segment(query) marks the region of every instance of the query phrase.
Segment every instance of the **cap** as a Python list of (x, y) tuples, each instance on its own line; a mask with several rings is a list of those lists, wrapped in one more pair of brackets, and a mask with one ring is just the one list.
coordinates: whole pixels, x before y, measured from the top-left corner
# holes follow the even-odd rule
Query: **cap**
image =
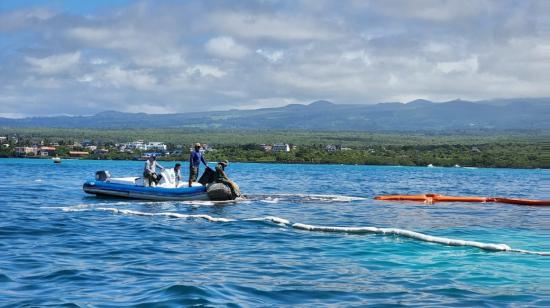
[(195, 147), (201, 147), (201, 144), (199, 143), (195, 143)]
[(219, 163), (227, 167), (229, 164), (228, 160), (224, 160), (220, 162)]

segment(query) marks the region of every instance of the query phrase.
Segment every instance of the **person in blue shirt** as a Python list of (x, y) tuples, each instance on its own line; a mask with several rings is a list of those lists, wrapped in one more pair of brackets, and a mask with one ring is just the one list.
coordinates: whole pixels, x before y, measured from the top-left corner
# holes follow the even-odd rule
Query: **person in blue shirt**
[(189, 160), (190, 164), (189, 185), (189, 187), (191, 187), (193, 182), (196, 181), (199, 173), (199, 168), (201, 161), (207, 167), (207, 163), (204, 158), (201, 151), (200, 152), (201, 147), (201, 143), (196, 143), (193, 151), (191, 152)]

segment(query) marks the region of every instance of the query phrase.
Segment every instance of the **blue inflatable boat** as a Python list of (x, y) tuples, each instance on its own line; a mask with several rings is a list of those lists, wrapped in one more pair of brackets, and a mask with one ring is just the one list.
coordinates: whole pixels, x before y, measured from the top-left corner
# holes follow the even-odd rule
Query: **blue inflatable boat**
[(111, 178), (107, 171), (98, 171), (96, 174), (96, 179), (88, 181), (83, 184), (83, 189), (86, 193), (104, 196), (163, 201), (168, 200), (209, 200), (206, 186), (197, 183), (193, 183), (192, 187), (188, 187), (188, 183), (175, 183), (174, 178), (173, 170), (165, 169), (161, 174), (162, 176), (161, 181), (155, 187), (144, 185), (143, 178), (136, 177)]

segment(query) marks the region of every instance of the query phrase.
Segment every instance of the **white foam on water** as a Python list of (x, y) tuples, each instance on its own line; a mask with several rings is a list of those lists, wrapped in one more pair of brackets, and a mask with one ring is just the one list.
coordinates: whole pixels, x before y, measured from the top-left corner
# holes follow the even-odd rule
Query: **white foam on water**
[(497, 244), (449, 238), (429, 235), (405, 229), (391, 228), (365, 227), (318, 226), (300, 223), (293, 223), (287, 219), (275, 216), (267, 216), (255, 218), (241, 219), (237, 219), (218, 217), (214, 217), (204, 214), (182, 214), (174, 212), (164, 212), (154, 213), (108, 207), (93, 207), (86, 204), (77, 206), (56, 208), (67, 212), (76, 211), (105, 211), (117, 214), (140, 216), (159, 216), (171, 218), (188, 219), (202, 219), (207, 221), (220, 223), (240, 221), (264, 221), (273, 223), (280, 226), (288, 226), (294, 229), (305, 231), (318, 232), (360, 234), (374, 234), (399, 236), (416, 240), (449, 246), (462, 246), (473, 247), (488, 251), (503, 252), (512, 252), (545, 256), (550, 256), (550, 252), (541, 252), (518, 249), (514, 249), (505, 244)]
[(512, 251), (511, 247), (505, 244), (496, 244), (462, 240), (433, 236), (421, 233), (403, 229), (391, 228), (361, 227), (338, 227), (318, 226), (296, 223), (291, 226), (296, 229), (311, 231), (328, 232), (351, 233), (359, 234), (366, 233), (370, 233), (386, 235), (395, 235), (405, 237), (422, 241), (440, 244), (450, 246), (465, 246), (476, 247), (484, 250), (497, 251)]
[(43, 180), (41, 179), (38, 179), (34, 180), (34, 182), (43, 182)]
[(42, 209), (56, 209), (61, 210), (65, 212), (74, 212), (89, 211), (92, 207), (92, 205), (88, 204), (79, 204), (74, 206), (56, 207), (39, 207)]
[(213, 201), (207, 201), (209, 200), (203, 201), (178, 201), (179, 204), (189, 205), (195, 208), (201, 207), (204, 206), (214, 206), (218, 205), (237, 204), (235, 203), (243, 204), (250, 203), (250, 201), (246, 199), (236, 199), (234, 200)]
[(274, 216), (267, 216), (263, 217), (243, 219), (245, 221), (262, 221), (271, 222), (276, 224), (285, 226), (290, 224), (290, 221), (283, 218), (278, 217)]
[(358, 197), (354, 196), (336, 195), (312, 194), (272, 194), (270, 195), (265, 195), (249, 196), (253, 199), (259, 199), (259, 201), (269, 203), (276, 203), (271, 201), (274, 200), (280, 201), (282, 199), (299, 199), (296, 201), (308, 201), (331, 202), (348, 202), (364, 200), (368, 200), (368, 198)]
[(210, 206), (216, 205), (215, 204), (215, 203), (211, 201), (182, 201), (181, 203), (186, 205), (190, 205), (193, 207)]
[(213, 222), (228, 222), (235, 221), (235, 219), (213, 217), (205, 214), (196, 214), (194, 215), (182, 214), (174, 212), (161, 212), (157, 213), (145, 212), (138, 211), (125, 209), (111, 208), (97, 207), (92, 210), (105, 211), (112, 212), (116, 214), (130, 215), (141, 216), (161, 216), (170, 218), (193, 219), (202, 219)]
[(520, 249), (512, 249), (509, 251), (514, 252), (526, 254), (531, 254), (543, 256), (550, 256), (550, 252), (542, 252), (532, 251)]

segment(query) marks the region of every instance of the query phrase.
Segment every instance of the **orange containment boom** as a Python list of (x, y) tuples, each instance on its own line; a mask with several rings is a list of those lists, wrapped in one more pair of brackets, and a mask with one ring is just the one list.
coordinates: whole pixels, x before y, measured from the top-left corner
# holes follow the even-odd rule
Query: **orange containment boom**
[(521, 205), (544, 206), (550, 206), (550, 200), (538, 200), (514, 198), (489, 197), (451, 196), (447, 196), (436, 194), (424, 194), (422, 195), (392, 195), (376, 196), (374, 200), (393, 201), (417, 201), (429, 204), (436, 202), (495, 202)]

